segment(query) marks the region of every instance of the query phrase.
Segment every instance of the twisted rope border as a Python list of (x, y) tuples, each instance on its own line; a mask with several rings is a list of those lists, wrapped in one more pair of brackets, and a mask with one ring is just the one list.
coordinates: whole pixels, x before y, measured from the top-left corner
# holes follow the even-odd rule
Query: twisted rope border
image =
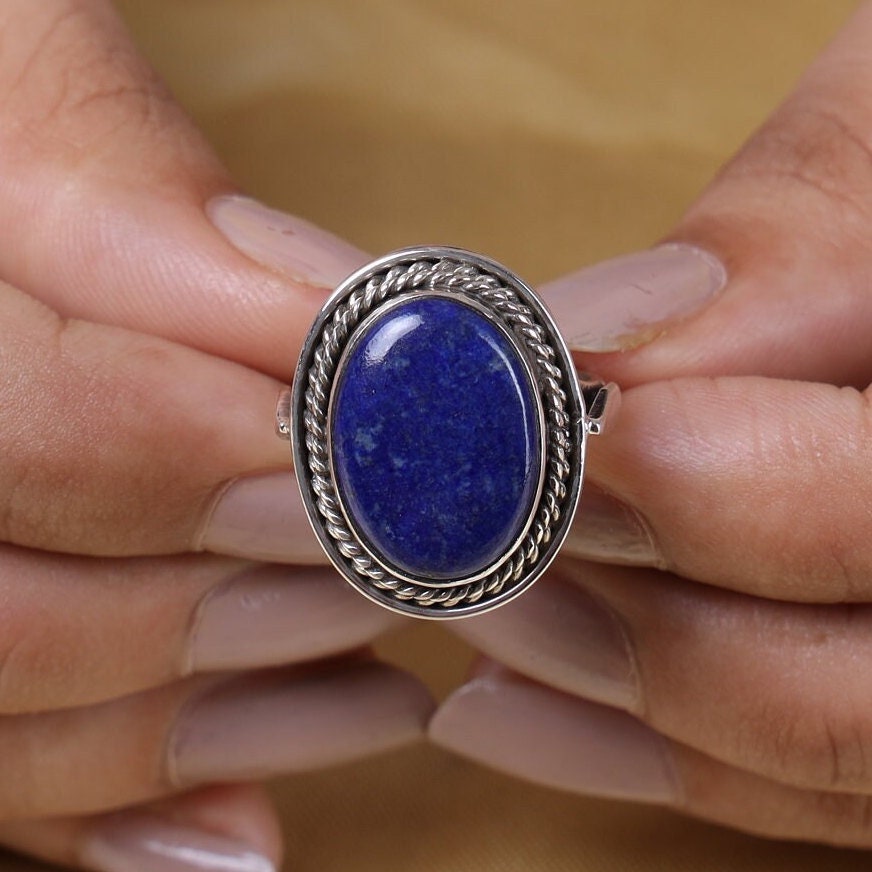
[[(418, 259), (408, 264), (395, 265), (374, 274), (338, 306), (322, 328), (309, 370), (305, 398), (304, 427), (311, 490), (326, 530), (354, 575), (398, 601), (412, 601), (425, 608), (449, 608), (462, 604), (474, 604), (502, 593), (509, 586), (520, 583), (539, 558), (541, 547), (550, 541), (554, 525), (559, 521), (571, 471), (570, 456), (572, 452), (566, 394), (562, 387), (564, 376), (545, 328), (537, 322), (534, 313), (503, 281), (471, 264), (445, 256), (434, 260)], [(544, 462), (547, 470), (531, 528), (496, 571), (470, 584), (449, 588), (429, 588), (395, 576), (373, 560), (343, 515), (330, 468), (327, 435), (327, 414), (330, 394), (339, 358), (356, 326), (377, 306), (401, 293), (435, 290), (473, 297), (523, 341), (534, 362), (548, 430)]]

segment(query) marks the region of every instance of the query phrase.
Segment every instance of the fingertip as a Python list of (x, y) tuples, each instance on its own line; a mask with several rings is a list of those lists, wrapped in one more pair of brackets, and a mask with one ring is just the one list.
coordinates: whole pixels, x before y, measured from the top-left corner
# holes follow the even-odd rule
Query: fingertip
[(0, 844), (50, 863), (97, 872), (265, 872), (273, 872), (280, 867), (283, 851), (281, 824), (264, 789), (260, 785), (247, 784), (229, 786), (217, 785), (178, 795), (144, 806), (91, 816), (5, 822), (0, 825)]
[(277, 271), (303, 286), (324, 290), (332, 290), (346, 277), (369, 260), (369, 256), (346, 241), (301, 218), (269, 207), (251, 198), (239, 195), (218, 195), (206, 203), (206, 214), (214, 225), (234, 247), (261, 265)]
[(252, 567), (209, 591), (197, 606), (183, 659), (185, 674), (230, 670), (253, 669), (314, 660), (354, 650), (403, 622), (403, 617), (379, 607), (356, 592), (330, 567), (293, 568), (276, 565)]
[(496, 672), (476, 678), (453, 693), (442, 705), (430, 723), (429, 734), (434, 744), (500, 771), (550, 787), (583, 794), (661, 804), (677, 804), (680, 793), (666, 739), (625, 713), (549, 689), (507, 672)]
[[(558, 689), (628, 711), (638, 711), (640, 694), (634, 655), (628, 635), (617, 615), (603, 601), (560, 575), (568, 570), (558, 567), (551, 576), (541, 579), (522, 596), (501, 608), (463, 622), (455, 631), (475, 647), (498, 659), (518, 673)], [(481, 669), (474, 677), (489, 674)]]
[(290, 471), (246, 473), (227, 483), (218, 491), (205, 515), (195, 542), (195, 549), (261, 561), (300, 564), (316, 564), (324, 561), (324, 556), (310, 527), (299, 491)]
[(165, 778), (176, 787), (219, 782), (242, 782), (289, 772), (307, 771), (402, 747), (421, 739), (434, 707), (433, 699), (422, 682), (410, 674), (381, 662), (352, 656), (329, 662), (202, 681), (176, 712), (165, 743)]
[(280, 868), (284, 850), (282, 826), (275, 807), (263, 785), (254, 783), (209, 785), (191, 792), (174, 796), (155, 804), (155, 809), (178, 823), (228, 837), (250, 847), (261, 857), (269, 861), (274, 869)]
[(78, 856), (81, 866), (99, 872), (129, 872), (135, 868), (138, 872), (189, 872), (196, 869), (200, 872), (275, 872), (278, 864), (264, 852), (257, 850), (246, 841), (231, 837), (191, 824), (142, 813), (119, 813), (100, 823), (85, 840)]
[(670, 325), (689, 317), (709, 304), (725, 287), (727, 280), (726, 269), (716, 257), (701, 247), (679, 242), (674, 242), (607, 260), (546, 284), (541, 289), (542, 296), (551, 310), (570, 348), (575, 352), (596, 353), (625, 352), (647, 344), (664, 334)]

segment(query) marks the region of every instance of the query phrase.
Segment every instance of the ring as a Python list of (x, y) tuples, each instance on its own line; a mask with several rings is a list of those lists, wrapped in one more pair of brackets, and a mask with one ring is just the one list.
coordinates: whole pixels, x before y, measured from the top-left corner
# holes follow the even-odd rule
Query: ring
[(571, 356), (548, 311), (533, 291), (509, 270), (488, 258), (456, 248), (428, 246), (401, 250), (375, 260), (346, 279), (328, 299), (306, 338), (292, 386), (279, 397), (276, 432), (291, 440), (295, 473), (309, 519), (329, 560), (357, 590), (388, 609), (423, 618), (448, 619), (482, 613), (511, 600), (532, 584), (553, 561), (572, 523), (580, 497), (587, 436), (603, 432), (618, 403), (618, 387), (576, 375)]

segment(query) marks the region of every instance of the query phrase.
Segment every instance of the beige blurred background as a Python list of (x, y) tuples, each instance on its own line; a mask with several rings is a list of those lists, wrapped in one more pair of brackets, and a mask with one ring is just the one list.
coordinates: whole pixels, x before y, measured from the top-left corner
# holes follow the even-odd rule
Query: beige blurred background
[[(484, 251), (536, 283), (588, 262), (651, 243), (666, 231), (719, 166), (779, 101), (799, 73), (856, 4), (847, 0), (409, 0), (125, 0), (119, 3), (141, 45), (250, 193), (334, 230), (374, 253), (413, 243), (449, 243)], [(288, 837), (288, 868), (305, 872), (413, 870), (417, 872), (564, 872), (865, 870), (871, 861), (864, 854), (764, 842), (655, 810), (561, 795), (500, 776), (424, 747), (351, 766), (283, 780), (275, 786)], [(462, 679), (470, 653), (439, 627), (423, 625), (384, 642), (385, 655), (423, 675), (439, 695)], [(1, 868), (19, 868), (19, 861), (6, 858)]]

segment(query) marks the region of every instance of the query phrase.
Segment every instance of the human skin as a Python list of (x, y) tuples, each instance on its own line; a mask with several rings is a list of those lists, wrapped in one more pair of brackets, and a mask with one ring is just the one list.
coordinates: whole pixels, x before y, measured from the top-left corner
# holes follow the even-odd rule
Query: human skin
[[(603, 373), (625, 387), (620, 418), (610, 436), (590, 445), (588, 477), (597, 487), (585, 497), (565, 556), (538, 587), (503, 610), (456, 625), (456, 630), (488, 655), (477, 674), (445, 703), (431, 724), (431, 737), (444, 746), (496, 768), (565, 790), (657, 803), (761, 835), (872, 847), (872, 709), (868, 692), (872, 547), (868, 536), (872, 505), (872, 5), (865, 3), (810, 68), (792, 94), (721, 173), (668, 237), (702, 247), (726, 265), (728, 283), (694, 314), (639, 346), (638, 335), (599, 345), (595, 336), (573, 343), (583, 368)], [(590, 275), (564, 278), (543, 291), (564, 326), (580, 290), (591, 289)], [(611, 513), (607, 523), (586, 518), (584, 500)]]
[[(367, 256), (319, 229), (246, 200), (128, 39), (106, 0), (0, 0), (0, 232), (0, 352), (3, 362), (0, 471), (0, 712), (0, 842), (47, 859), (110, 872), (159, 862), (183, 869), (196, 849), (199, 866), (266, 870), (281, 856), (277, 823), (255, 780), (272, 772), (309, 767), (394, 746), (420, 735), (431, 706), (419, 683), (359, 651), (394, 619), (344, 588), (322, 564), (288, 475), (287, 449), (264, 425), (308, 325), (331, 287)], [(592, 446), (585, 509), (554, 572), (513, 605), (454, 628), (515, 671), (491, 665), (447, 701), (430, 728), (434, 740), (478, 760), (565, 789), (654, 801), (759, 833), (870, 846), (869, 781), (863, 755), (872, 721), (863, 683), (868, 621), (868, 341), (872, 303), (866, 291), (872, 177), (867, 143), (872, 135), (872, 7), (866, 5), (764, 129), (715, 182), (669, 237), (677, 243), (562, 280), (543, 290), (582, 366), (619, 381), (627, 390), (614, 433)], [(536, 748), (556, 749), (576, 765), (559, 767)]]
[(242, 255), (210, 221), (205, 205), (236, 190), (207, 145), (132, 47), (111, 6), (101, 0), (0, 1), (0, 201), (0, 364), (0, 715), (0, 842), (53, 861), (106, 869), (183, 867), (266, 870), (280, 860), (279, 824), (261, 789), (251, 783), (275, 772), (312, 768), (421, 739), (433, 703), (418, 680), (371, 658), (366, 646), (397, 619), (356, 595), (314, 560), (315, 548), (283, 494), (293, 491), (288, 447), (272, 431), (279, 380), (318, 299), (362, 257), (355, 249), (299, 221), (299, 266), (292, 281)]

